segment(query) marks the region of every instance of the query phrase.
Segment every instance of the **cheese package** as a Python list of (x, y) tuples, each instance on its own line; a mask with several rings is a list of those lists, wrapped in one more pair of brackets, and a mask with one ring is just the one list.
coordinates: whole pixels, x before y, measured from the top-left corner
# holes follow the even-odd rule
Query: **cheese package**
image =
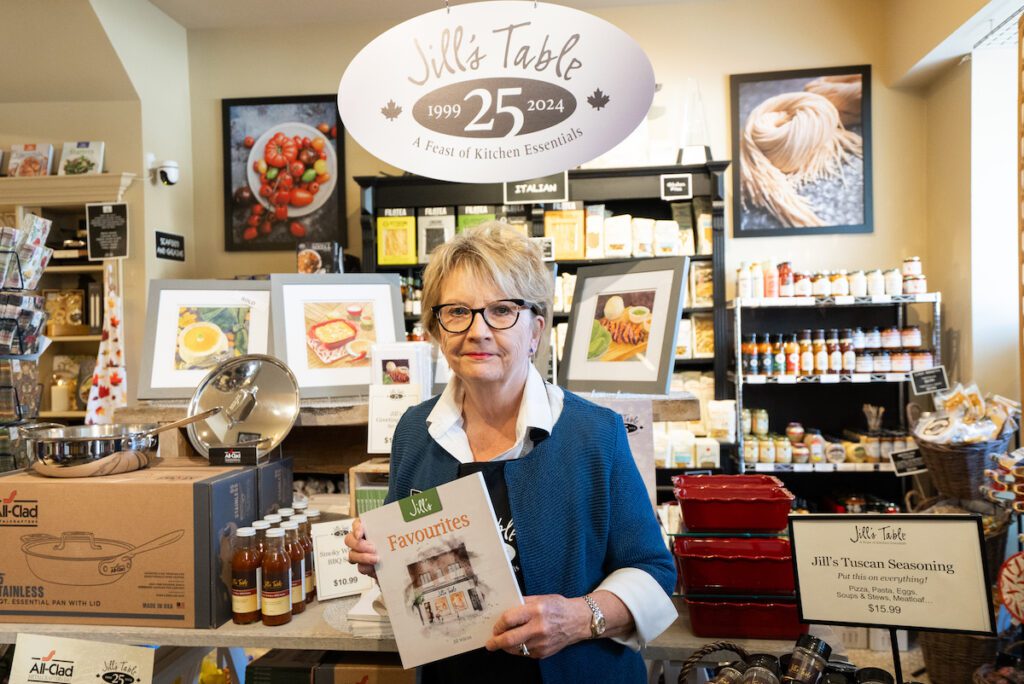
[(632, 216), (627, 214), (608, 217), (604, 221), (604, 252), (606, 258), (630, 257), (632, 253), (633, 242), (632, 221)]
[(416, 240), (416, 219), (412, 209), (404, 208), (385, 208), (377, 218), (377, 264), (382, 265), (412, 265), (417, 263)]
[(8, 163), (7, 175), (20, 177), (43, 176), (50, 175), (52, 166), (53, 148), (51, 144), (38, 143), (12, 144), (10, 159)]
[(544, 212), (544, 226), (545, 236), (554, 238), (555, 244), (555, 254), (559, 260), (580, 260), (586, 258), (585, 237), (585, 214), (583, 202), (564, 202), (552, 204), (554, 209)]

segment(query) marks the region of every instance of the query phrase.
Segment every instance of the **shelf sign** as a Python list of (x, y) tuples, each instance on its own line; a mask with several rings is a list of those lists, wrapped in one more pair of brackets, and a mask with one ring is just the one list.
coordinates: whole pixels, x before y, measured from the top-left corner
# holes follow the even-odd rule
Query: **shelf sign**
[(890, 459), (896, 475), (902, 477), (919, 474), (927, 472), (927, 467), (924, 461), (923, 457), (918, 449), (911, 449), (891, 452)]
[(949, 385), (945, 367), (940, 365), (926, 370), (916, 371), (911, 373), (912, 384), (915, 395), (930, 394), (948, 389)]
[(790, 515), (789, 532), (792, 545), (800, 617), (803, 622), (888, 628), (918, 629), (991, 635), (996, 631), (986, 574), (981, 516), (975, 515), (819, 515)]
[(493, 183), (545, 176), (587, 163), (620, 143), (644, 120), (653, 99), (655, 83), (652, 66), (642, 48), (627, 34), (611, 24), (585, 12), (553, 4), (505, 0), (464, 4), (423, 14), (389, 29), (363, 48), (350, 63), (339, 83), (338, 104), (346, 129), (371, 154), (408, 172), (454, 182)]
[(156, 253), (156, 258), (161, 259), (173, 260), (181, 262), (185, 262), (184, 236), (156, 231), (155, 230)]
[(693, 196), (693, 181), (692, 174), (663, 174), (660, 176), (661, 190), (661, 198), (666, 201), (683, 200), (690, 200)]
[(10, 677), (11, 682), (47, 683), (52, 684), (150, 684), (152, 680), (155, 649), (93, 641), (18, 633)]
[(569, 201), (568, 178), (568, 171), (562, 171), (545, 177), (522, 181), (503, 182), (504, 205), (564, 202)]
[(256, 446), (219, 446), (209, 448), (209, 462), (211, 466), (254, 466), (258, 465), (258, 451)]
[(101, 261), (105, 259), (122, 259), (128, 257), (128, 241), (129, 237), (128, 206), (125, 202), (112, 204), (86, 204), (88, 259), (92, 261)]

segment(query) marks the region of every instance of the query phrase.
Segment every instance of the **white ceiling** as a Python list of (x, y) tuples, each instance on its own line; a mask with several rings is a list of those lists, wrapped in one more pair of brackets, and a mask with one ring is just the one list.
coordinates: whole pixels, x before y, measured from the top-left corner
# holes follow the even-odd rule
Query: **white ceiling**
[[(444, 6), (444, 0), (307, 0), (283, 2), (279, 0), (149, 0), (156, 6), (187, 29), (215, 29), (235, 27), (255, 27), (286, 24), (296, 25), (328, 23), (399, 22)], [(683, 0), (559, 0), (558, 4), (585, 10), (598, 8), (658, 4), (671, 4)], [(452, 8), (463, 2), (450, 0)]]

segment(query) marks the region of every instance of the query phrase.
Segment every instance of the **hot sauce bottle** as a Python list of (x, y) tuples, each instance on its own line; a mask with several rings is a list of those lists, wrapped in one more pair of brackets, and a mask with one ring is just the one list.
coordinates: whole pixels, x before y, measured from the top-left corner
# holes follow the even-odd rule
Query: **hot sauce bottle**
[(315, 591), (315, 580), (313, 568), (313, 547), (308, 520), (305, 515), (297, 514), (290, 520), (298, 524), (299, 539), (305, 553), (304, 562), (304, 584), (305, 600), (307, 604), (311, 603), (314, 597)]
[(291, 562), (291, 591), (292, 615), (301, 614), (305, 609), (305, 591), (304, 587), (305, 565), (305, 550), (300, 540), (298, 525), (295, 521), (290, 520), (282, 523), (281, 528), (285, 533), (285, 548)]
[(798, 375), (800, 371), (800, 347), (798, 343), (796, 334), (791, 334), (786, 337), (786, 341), (784, 346), (785, 360), (785, 369), (784, 373), (787, 375)]
[(266, 547), (263, 558), (262, 569), (262, 620), (264, 625), (275, 626), (286, 624), (292, 620), (291, 587), (291, 560), (285, 548), (284, 529), (272, 528), (266, 531)]
[(827, 371), (830, 374), (838, 374), (842, 372), (843, 358), (840, 346), (839, 333), (837, 329), (830, 329), (826, 339), (826, 350), (829, 356)]
[(759, 362), (759, 368), (758, 373), (768, 376), (773, 374), (774, 358), (770, 341), (770, 336), (767, 333), (760, 338), (757, 347)]
[(813, 345), (814, 362), (813, 371), (813, 375), (823, 375), (828, 373), (828, 369), (829, 359), (826, 344), (825, 331), (822, 329), (817, 329), (814, 334)]
[(741, 347), (741, 355), (742, 373), (754, 375), (759, 373), (760, 363), (758, 356), (758, 348), (755, 335), (754, 334), (744, 335)]
[(774, 359), (773, 375), (779, 376), (785, 374), (786, 370), (786, 356), (783, 341), (783, 334), (772, 336), (771, 348)]
[(808, 376), (813, 374), (814, 370), (814, 360), (815, 360), (811, 337), (811, 330), (806, 329), (801, 331), (799, 341), (800, 359), (799, 374), (802, 376)]
[(259, 587), (261, 578), (260, 559), (255, 544), (255, 530), (250, 527), (238, 528), (235, 534), (231, 564), (232, 577), (231, 584), (233, 622), (240, 625), (254, 623), (260, 619)]

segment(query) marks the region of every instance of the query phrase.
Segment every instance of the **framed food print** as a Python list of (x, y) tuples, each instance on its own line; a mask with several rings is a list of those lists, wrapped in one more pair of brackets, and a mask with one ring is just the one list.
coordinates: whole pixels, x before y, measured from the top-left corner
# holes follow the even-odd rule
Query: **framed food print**
[(270, 283), (265, 281), (219, 280), (155, 280), (150, 283), (145, 339), (138, 398), (143, 399), (167, 398), (189, 398), (201, 381), (214, 366), (230, 358), (247, 354), (267, 354), (270, 349)]
[(689, 262), (688, 257), (662, 257), (633, 262), (578, 268), (566, 345), (558, 371), (559, 384), (573, 391), (622, 391), (640, 393), (663, 394), (668, 392), (674, 363), (676, 337), (684, 300)]
[(399, 274), (361, 274), (271, 275), (272, 308), (274, 319), (274, 354), (289, 366), (297, 378), (301, 397), (329, 397), (366, 394), (373, 374), (371, 349), (374, 344), (404, 341), (405, 333)]
[(759, 237), (839, 233), (869, 233), (873, 231), (871, 105), (871, 69), (868, 65), (732, 75), (731, 84), (733, 171), (733, 217), (735, 237)]
[(298, 242), (340, 242), (347, 245), (344, 169), (343, 131), (335, 95), (300, 96), (230, 99), (222, 100), (225, 239), (225, 251), (249, 251), (294, 250)]

